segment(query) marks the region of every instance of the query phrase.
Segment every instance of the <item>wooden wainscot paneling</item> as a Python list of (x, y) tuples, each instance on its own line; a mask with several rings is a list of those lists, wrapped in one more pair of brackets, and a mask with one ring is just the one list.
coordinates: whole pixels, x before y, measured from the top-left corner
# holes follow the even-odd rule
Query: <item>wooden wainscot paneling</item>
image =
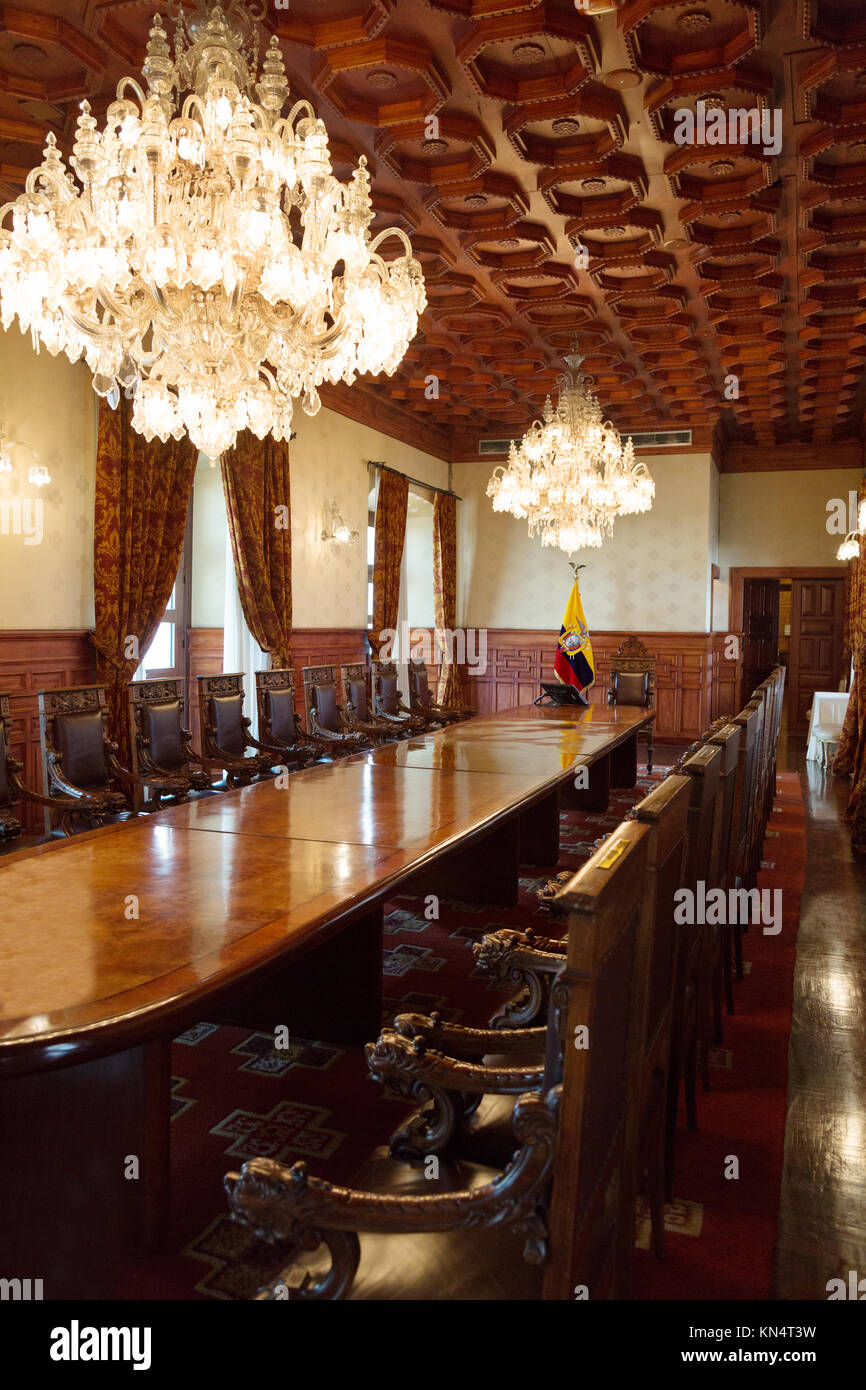
[(733, 715), (739, 712), (742, 666), (743, 633), (714, 633), (713, 638), (713, 661), (711, 713), (714, 720), (726, 715)]
[(198, 676), (222, 673), (223, 666), (223, 627), (211, 628), (198, 627), (189, 629), (188, 654), (188, 667), (186, 717), (186, 727), (191, 731), (193, 748), (199, 749), (199, 727)]
[[(593, 632), (592, 641), (596, 665), (596, 679), (590, 693), (593, 704), (607, 704), (610, 659), (627, 635), (637, 636), (656, 659), (656, 735), (660, 740), (677, 741), (692, 739), (704, 730), (711, 719), (713, 675), (718, 637), (702, 633), (653, 633)], [(470, 669), (465, 672), (465, 694), (468, 704), (485, 713), (529, 703), (539, 695), (541, 682), (554, 679), (555, 635), (549, 631), (487, 629), (487, 669), (476, 674)]]
[[(0, 630), (0, 690), (9, 692), (12, 721), (11, 753), (24, 764), (23, 779), (32, 789), (42, 792), (42, 779), (37, 694), (39, 690), (91, 684), (95, 681), (95, 654), (86, 630), (45, 631), (39, 630)], [(22, 801), (17, 811), (27, 833), (43, 833), (42, 810)]]

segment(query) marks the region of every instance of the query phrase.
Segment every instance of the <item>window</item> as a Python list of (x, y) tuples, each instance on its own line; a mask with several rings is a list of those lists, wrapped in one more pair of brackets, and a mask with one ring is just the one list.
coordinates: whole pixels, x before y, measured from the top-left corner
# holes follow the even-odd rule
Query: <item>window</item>
[(405, 610), (411, 628), (433, 628), (435, 624), (435, 613), (433, 571), (433, 503), (428, 493), (409, 488), (405, 542), (407, 590)]
[(192, 544), (192, 519), (193, 509), (190, 502), (180, 563), (174, 586), (162, 619), (149, 646), (143, 655), (134, 679), (187, 678), (186, 657), (190, 617), (189, 603)]

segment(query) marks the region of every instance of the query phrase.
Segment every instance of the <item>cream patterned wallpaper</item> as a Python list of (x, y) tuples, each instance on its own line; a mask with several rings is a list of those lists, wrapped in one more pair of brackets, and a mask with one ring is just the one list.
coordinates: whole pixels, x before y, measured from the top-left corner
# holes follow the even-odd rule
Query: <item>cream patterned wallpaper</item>
[(16, 328), (0, 334), (0, 419), (8, 440), (21, 440), (36, 450), (51, 476), (51, 483), (40, 489), (28, 483), (27, 472), (33, 457), (23, 449), (11, 450), (14, 472), (0, 474), (0, 629), (75, 629), (93, 626), (92, 545), (97, 399), (90, 384), (90, 374), (84, 364), (71, 365), (64, 356), (52, 358), (44, 349), (38, 356)]
[(841, 536), (827, 532), (827, 502), (837, 498), (847, 502), (849, 490), (857, 491), (861, 475), (858, 469), (816, 469), (782, 473), (724, 474), (720, 482), (721, 529), (719, 551), (720, 579), (714, 599), (714, 624), (717, 630), (726, 630), (728, 620), (730, 566), (833, 566)]
[[(313, 420), (296, 408), (294, 421), (297, 437), (291, 447), (294, 626), (299, 627), (365, 627), (367, 571), (366, 538), (368, 485), (367, 460), (380, 461), (421, 481), (447, 487), (447, 464), (385, 435), (324, 408)], [(345, 524), (359, 531), (358, 541), (342, 546), (320, 540), (329, 501), (336, 500)]]
[[(590, 630), (613, 630), (702, 632), (708, 630), (711, 539), (719, 478), (709, 454), (648, 456), (646, 460), (656, 482), (656, 499), (649, 514), (616, 520), (613, 537), (600, 548), (570, 557), (587, 565), (580, 573), (581, 593)], [(493, 467), (485, 461), (455, 464), (454, 487), (464, 500), (458, 507), (458, 533), (460, 622), (466, 627), (558, 628), (572, 579), (566, 556), (529, 538), (526, 523), (494, 512), (484, 490)]]

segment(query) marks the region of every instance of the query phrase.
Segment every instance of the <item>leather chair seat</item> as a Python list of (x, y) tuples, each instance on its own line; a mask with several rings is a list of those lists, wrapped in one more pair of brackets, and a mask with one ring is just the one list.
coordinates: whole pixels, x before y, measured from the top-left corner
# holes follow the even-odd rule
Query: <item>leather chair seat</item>
[[(428, 1301), (540, 1300), (543, 1268), (526, 1264), (522, 1258), (522, 1241), (505, 1226), (482, 1230), (473, 1229), (419, 1234), (360, 1233), (361, 1261), (347, 1301)], [(393, 1161), (385, 1148), (377, 1150), (359, 1171), (352, 1185), (377, 1193), (426, 1196), (477, 1187), (495, 1178), (499, 1170), (472, 1163), (440, 1161), (439, 1180), (425, 1178), (423, 1166), (411, 1166)], [(314, 1268), (320, 1251), (305, 1259), (297, 1261)]]

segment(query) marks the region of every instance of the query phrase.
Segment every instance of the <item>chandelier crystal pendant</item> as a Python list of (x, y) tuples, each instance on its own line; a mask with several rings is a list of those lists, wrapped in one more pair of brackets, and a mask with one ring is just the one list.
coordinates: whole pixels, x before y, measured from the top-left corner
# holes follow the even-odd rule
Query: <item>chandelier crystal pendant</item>
[(589, 390), (586, 377), (579, 371), (584, 358), (578, 354), (575, 338), (572, 353), (565, 357), (566, 370), (560, 377), (556, 409), (547, 397), (542, 420), (533, 422), (518, 447), (512, 440), (507, 465), (496, 468), (486, 488), (495, 512), (507, 512), (519, 519), (527, 519), (530, 536), (540, 535), (541, 545), (558, 547), (568, 553), (599, 546), (612, 534), (615, 517), (649, 511), (656, 489), (646, 465), (635, 460), (631, 438), (624, 444), (612, 423), (604, 421), (597, 398)]
[[(149, 439), (188, 436), (201, 452), (213, 459), (233, 444), (240, 429), (285, 440), (290, 434), (293, 396), (311, 416), (317, 414), (321, 382), (353, 382), (358, 373), (394, 373), (415, 333), (426, 302), (422, 270), (402, 229), (391, 228), (371, 238), (370, 181), (363, 156), (350, 182), (342, 183), (332, 173), (326, 127), (304, 99), (288, 109), (289, 87), (278, 42), (273, 36), (259, 69), (261, 3), (230, 0), (226, 7), (198, 0), (192, 13), (176, 12), (173, 58), (160, 16), (153, 18), (143, 71), (144, 88), (131, 77), (121, 79), (101, 133), (86, 101), (81, 106), (69, 172), (50, 133), (41, 166), (29, 173), (25, 193), (0, 209), (0, 320), (7, 329), (14, 319), (51, 353), (88, 362), (96, 392), (116, 407), (122, 388), (133, 401), (132, 426)], [(386, 261), (379, 250), (390, 237), (403, 245)]]

